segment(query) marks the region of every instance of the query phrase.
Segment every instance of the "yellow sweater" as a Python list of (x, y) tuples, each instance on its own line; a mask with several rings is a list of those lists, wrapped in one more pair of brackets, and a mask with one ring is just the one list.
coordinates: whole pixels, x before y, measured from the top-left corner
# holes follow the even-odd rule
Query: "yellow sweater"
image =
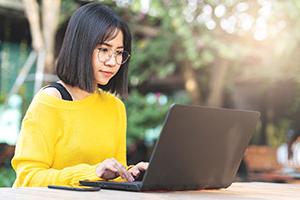
[(126, 167), (126, 113), (124, 105), (121, 100), (109, 93), (101, 91), (99, 91), (81, 100), (77, 101), (66, 101), (41, 92), (36, 95), (31, 103), (23, 120), (19, 139), (17, 143), (15, 155), (12, 161), (12, 165), (18, 175), (13, 187), (30, 186), (65, 185), (73, 186), (78, 185), (78, 181), (85, 179), (96, 180), (100, 179), (95, 175), (96, 166), (105, 159), (114, 157)]

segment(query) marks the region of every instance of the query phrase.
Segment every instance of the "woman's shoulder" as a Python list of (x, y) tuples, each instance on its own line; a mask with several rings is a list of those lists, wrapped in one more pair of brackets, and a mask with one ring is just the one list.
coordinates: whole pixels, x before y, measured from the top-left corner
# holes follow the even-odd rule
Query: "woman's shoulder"
[(38, 91), (34, 96), (30, 104), (28, 109), (29, 111), (34, 110), (36, 113), (36, 110), (41, 110), (41, 111), (45, 110), (48, 112), (54, 108), (56, 108), (56, 101), (58, 101), (62, 99), (60, 93), (54, 88), (50, 88), (43, 88)]
[(44, 88), (39, 92), (44, 93), (51, 96), (61, 99), (62, 98), (60, 93), (56, 88), (52, 87), (46, 87), (48, 88)]
[(24, 117), (24, 119), (35, 119), (37, 120), (42, 119), (45, 117), (43, 116), (48, 116), (47, 118), (53, 114), (53, 109), (45, 103), (44, 104), (43, 95), (39, 90), (34, 96), (29, 106), (26, 111), (26, 113)]

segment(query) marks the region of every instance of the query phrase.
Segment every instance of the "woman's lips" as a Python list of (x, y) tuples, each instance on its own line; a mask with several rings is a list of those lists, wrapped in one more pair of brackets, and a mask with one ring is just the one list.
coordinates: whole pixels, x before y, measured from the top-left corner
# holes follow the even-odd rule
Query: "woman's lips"
[(99, 70), (105, 77), (111, 77), (114, 73), (109, 71), (105, 71)]

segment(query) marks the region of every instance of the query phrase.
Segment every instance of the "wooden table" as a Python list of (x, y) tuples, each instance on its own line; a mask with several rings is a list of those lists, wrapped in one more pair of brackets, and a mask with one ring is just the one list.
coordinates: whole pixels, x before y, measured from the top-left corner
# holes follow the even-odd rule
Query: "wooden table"
[(69, 200), (85, 199), (90, 200), (127, 200), (131, 199), (136, 200), (175, 200), (182, 199), (186, 200), (190, 199), (205, 200), (214, 200), (218, 199), (227, 200), (294, 200), (300, 200), (300, 185), (294, 184), (287, 184), (265, 183), (251, 182), (249, 183), (233, 183), (228, 189), (214, 190), (182, 191), (178, 192), (148, 192), (144, 193), (136, 192), (130, 192), (111, 190), (103, 190), (96, 192), (81, 192), (60, 190), (43, 188), (0, 188), (0, 199), (7, 200), (21, 199), (24, 200), (60, 200), (58, 199)]

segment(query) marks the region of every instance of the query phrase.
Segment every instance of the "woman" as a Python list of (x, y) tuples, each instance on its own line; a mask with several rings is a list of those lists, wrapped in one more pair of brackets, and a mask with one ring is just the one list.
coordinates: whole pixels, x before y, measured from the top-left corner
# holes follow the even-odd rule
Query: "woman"
[(100, 180), (133, 181), (141, 172), (147, 169), (148, 163), (141, 162), (129, 168), (126, 163), (126, 113), (124, 105), (115, 95), (127, 96), (127, 74), (131, 48), (131, 36), (127, 24), (109, 8), (98, 3), (90, 3), (78, 9), (70, 19), (61, 50), (57, 62), (56, 71), (60, 80), (56, 83), (42, 89), (37, 93), (27, 111), (22, 123), (21, 132), (16, 148), (15, 156), (12, 160), (12, 165), (17, 174), (14, 187), (28, 186), (67, 185), (74, 186), (78, 185), (79, 180), (87, 179), (94, 180)]

